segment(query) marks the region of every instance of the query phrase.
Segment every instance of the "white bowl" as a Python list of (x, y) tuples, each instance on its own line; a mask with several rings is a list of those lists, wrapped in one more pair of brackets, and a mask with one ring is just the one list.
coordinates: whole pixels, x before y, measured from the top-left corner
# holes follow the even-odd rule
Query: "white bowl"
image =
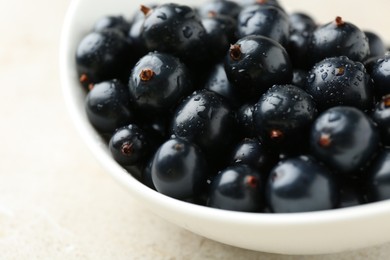
[[(89, 31), (93, 23), (103, 15), (112, 14), (122, 14), (128, 17), (145, 1), (137, 0), (73, 0), (70, 6), (64, 24), (60, 49), (60, 72), (64, 96), (71, 116), (82, 138), (104, 168), (121, 184), (129, 191), (131, 195), (156, 214), (175, 224), (205, 237), (227, 244), (243, 248), (267, 252), (287, 254), (314, 254), (331, 253), (367, 247), (390, 241), (390, 201), (386, 201), (350, 208), (308, 213), (277, 214), (243, 213), (216, 209), (190, 204), (167, 197), (152, 190), (140, 183), (119, 166), (111, 157), (105, 143), (91, 126), (88, 121), (84, 109), (84, 93), (79, 84), (76, 72), (74, 59), (76, 47), (81, 38)], [(189, 4), (199, 4), (204, 1), (175, 0), (173, 1)]]

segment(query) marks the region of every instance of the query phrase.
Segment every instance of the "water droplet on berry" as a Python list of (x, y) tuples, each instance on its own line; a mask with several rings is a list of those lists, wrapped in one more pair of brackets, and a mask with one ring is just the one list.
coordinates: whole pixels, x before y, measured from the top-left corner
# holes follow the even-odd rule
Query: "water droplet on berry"
[(314, 73), (311, 73), (308, 78), (308, 82), (311, 83), (315, 80), (316, 77)]

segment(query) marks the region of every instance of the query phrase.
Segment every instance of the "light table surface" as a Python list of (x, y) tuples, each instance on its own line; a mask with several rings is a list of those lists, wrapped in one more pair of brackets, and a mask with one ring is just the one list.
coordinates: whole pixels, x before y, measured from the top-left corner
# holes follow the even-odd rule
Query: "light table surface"
[[(283, 256), (245, 250), (221, 244), (196, 235), (174, 225), (152, 214), (136, 201), (105, 172), (86, 147), (75, 129), (67, 113), (61, 93), (58, 66), (58, 46), (62, 23), (69, 0), (45, 0), (0, 1), (0, 131), (1, 135), (0, 148), (0, 259), (173, 259), (253, 259), (294, 260), (390, 259), (390, 244), (339, 254), (315, 256)], [(304, 2), (307, 9), (314, 10), (320, 22), (332, 19), (341, 12), (348, 11), (348, 20), (370, 27), (374, 27), (390, 43), (390, 28), (386, 22), (389, 4), (385, 1), (376, 1), (371, 14), (366, 13), (363, 3), (370, 4), (366, 1), (330, 1), (321, 10), (315, 7), (325, 5), (323, 1), (289, 1), (281, 1), (291, 10), (297, 9)], [(330, 17), (326, 17), (332, 10), (336, 13)], [(355, 5), (357, 9), (350, 10), (349, 5)]]

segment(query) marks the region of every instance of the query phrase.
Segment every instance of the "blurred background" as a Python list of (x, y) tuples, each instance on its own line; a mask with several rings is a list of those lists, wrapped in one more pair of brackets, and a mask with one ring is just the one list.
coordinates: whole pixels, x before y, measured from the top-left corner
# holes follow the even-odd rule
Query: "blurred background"
[[(0, 259), (260, 259), (285, 260), (306, 259), (310, 260), (329, 259), (387, 259), (390, 254), (390, 244), (340, 254), (316, 256), (284, 256), (248, 251), (224, 245), (201, 237), (173, 225), (149, 212), (130, 197), (128, 193), (109, 176), (92, 156), (77, 133), (67, 113), (62, 97), (58, 72), (58, 48), (62, 23), (70, 0), (35, 0), (0, 1), (0, 140)], [(384, 0), (368, 1), (323, 1), (305, 0), (297, 1), (279, 0), (288, 11), (306, 11), (320, 23), (331, 21), (337, 15), (356, 24), (364, 30), (369, 29), (379, 34), (386, 42), (390, 43), (390, 29), (387, 25), (390, 2)]]

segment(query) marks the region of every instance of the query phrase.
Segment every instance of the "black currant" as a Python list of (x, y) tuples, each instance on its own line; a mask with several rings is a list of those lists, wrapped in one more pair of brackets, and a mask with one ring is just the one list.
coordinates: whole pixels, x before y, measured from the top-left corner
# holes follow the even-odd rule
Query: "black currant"
[(120, 164), (126, 166), (135, 165), (139, 163), (144, 163), (148, 155), (150, 155), (151, 149), (151, 145), (149, 142), (148, 137), (144, 130), (143, 130), (134, 124), (130, 124), (119, 128), (114, 132), (110, 140), (109, 144), (109, 148), (112, 155), (115, 160)]
[(132, 108), (131, 107), (130, 100), (127, 87), (117, 80), (112, 80), (110, 81), (106, 81), (96, 84), (87, 95), (86, 98), (85, 104), (87, 116), (91, 124), (100, 132), (104, 134), (111, 134), (118, 128), (135, 121), (135, 116)]
[(191, 93), (193, 89), (192, 80), (186, 65), (177, 58), (168, 54), (156, 52), (151, 52), (140, 59), (132, 70), (129, 81), (129, 90), (130, 98), (135, 107), (141, 110), (151, 111), (152, 110), (160, 114), (168, 111), (179, 103), (181, 99)]
[(232, 109), (227, 100), (218, 94), (204, 89), (200, 91), (196, 91), (181, 103), (177, 108), (172, 119), (172, 134), (179, 138), (183, 138), (198, 145), (204, 152), (208, 158), (212, 158), (213, 162), (221, 162), (236, 138), (236, 131), (237, 125), (235, 113)]
[(233, 83), (241, 97), (249, 101), (257, 100), (262, 93), (275, 84), (286, 84), (291, 82), (292, 76), (292, 66), (288, 55), (285, 49), (280, 44), (273, 40), (263, 36), (247, 36), (237, 41), (235, 44), (231, 45), (230, 49), (225, 58), (225, 69), (228, 79)]
[(193, 198), (199, 196), (201, 191), (205, 188), (207, 179), (208, 167), (202, 152), (198, 147), (183, 139), (178, 138), (174, 138), (168, 140), (162, 144), (153, 157), (153, 161), (151, 167), (151, 173), (153, 184), (157, 191), (168, 196), (178, 199), (184, 200)]
[(200, 19), (192, 8), (188, 6), (171, 3), (166, 3), (153, 8), (142, 6), (142, 9), (145, 14), (145, 19), (142, 28), (142, 34), (146, 47), (151, 51), (157, 51), (169, 53), (178, 57), (188, 64), (204, 62), (209, 58), (208, 54), (205, 28), (203, 26)]
[(255, 104), (255, 108), (253, 114), (253, 118), (256, 131), (261, 141), (266, 145), (277, 151), (284, 151), (299, 148), (303, 148), (309, 132), (311, 124), (315, 119), (317, 115), (317, 109), (313, 98), (302, 89), (293, 85), (275, 85), (262, 95), (258, 102)]
[(376, 124), (380, 133), (382, 143), (387, 146), (390, 146), (390, 95), (386, 95), (382, 97), (382, 98), (377, 104), (371, 115), (372, 118)]
[(263, 184), (261, 178), (261, 173), (246, 165), (243, 164), (231, 166), (221, 171), (213, 180), (211, 184), (208, 206), (215, 208), (237, 211), (254, 212), (258, 212), (262, 210), (264, 206), (264, 198)]
[(360, 110), (356, 108), (347, 106), (336, 106), (327, 110), (320, 115), (313, 124), (311, 132), (310, 143), (313, 155), (337, 172), (347, 177), (356, 178), (360, 170), (365, 168), (377, 151), (380, 144), (380, 140), (378, 130), (369, 117)]
[(313, 158), (309, 156), (298, 156), (281, 162), (271, 170), (266, 189), (266, 200), (271, 212), (280, 213), (306, 212), (333, 209), (337, 207), (339, 203), (339, 195), (336, 181), (331, 172), (319, 163)]
[(345, 56), (324, 59), (316, 64), (309, 73), (307, 80), (306, 91), (312, 95), (318, 107), (321, 111), (331, 107), (340, 105), (353, 106), (365, 111), (372, 109), (374, 102), (374, 88), (372, 79), (365, 69), (364, 65), (359, 62), (355, 62)]
[(128, 75), (131, 66), (133, 62), (133, 56), (131, 52), (131, 45), (126, 36), (117, 30), (110, 30), (108, 29), (97, 32), (92, 32), (84, 36), (77, 47), (76, 54), (76, 61), (77, 71), (79, 75), (81, 84), (87, 88), (91, 88), (96, 83), (116, 78), (123, 79)]
[(269, 5), (251, 5), (242, 9), (237, 19), (237, 27), (238, 25), (237, 33), (238, 38), (242, 38), (246, 36), (253, 35), (260, 35), (265, 36), (274, 40), (278, 42), (283, 45), (286, 44), (288, 39), (290, 30), (289, 23), (289, 19), (286, 13), (279, 8)]
[(311, 59), (311, 63), (313, 64), (329, 57), (342, 56), (346, 56), (352, 60), (362, 62), (366, 60), (369, 56), (370, 49), (369, 48), (369, 43), (367, 38), (363, 31), (353, 24), (349, 22), (344, 21), (341, 17), (337, 16), (334, 21), (325, 24), (315, 29), (312, 35), (312, 42), (307, 55), (309, 55)]

